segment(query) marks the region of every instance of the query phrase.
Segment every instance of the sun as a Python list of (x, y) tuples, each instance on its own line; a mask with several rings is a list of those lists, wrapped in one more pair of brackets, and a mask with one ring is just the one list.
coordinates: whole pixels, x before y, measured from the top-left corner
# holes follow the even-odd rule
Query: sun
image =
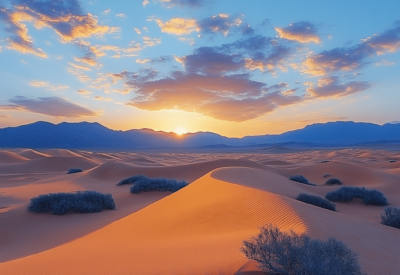
[(188, 132), (182, 127), (179, 127), (175, 129), (174, 132), (179, 136), (183, 135), (184, 134)]

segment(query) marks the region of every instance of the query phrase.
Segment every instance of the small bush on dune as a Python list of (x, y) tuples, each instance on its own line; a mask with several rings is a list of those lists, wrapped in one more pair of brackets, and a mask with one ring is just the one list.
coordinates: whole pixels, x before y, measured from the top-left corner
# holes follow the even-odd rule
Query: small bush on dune
[(296, 200), (309, 204), (320, 207), (326, 209), (334, 211), (336, 211), (336, 209), (335, 204), (332, 203), (325, 199), (321, 197), (307, 194), (303, 193), (302, 193), (297, 196)]
[(83, 172), (83, 170), (79, 168), (72, 168), (68, 170), (67, 174), (71, 174), (76, 173)]
[(143, 175), (136, 175), (125, 179), (121, 181), (117, 184), (118, 186), (128, 184), (132, 184), (134, 185), (130, 188), (130, 192), (136, 194), (141, 192), (158, 191), (166, 191), (175, 192), (188, 185), (186, 181), (178, 181), (173, 179), (159, 178), (149, 178)]
[(293, 175), (292, 177), (291, 175), (289, 179), (296, 182), (302, 183), (308, 185), (316, 186), (315, 184), (311, 183), (302, 175)]
[(327, 185), (341, 185), (343, 184), (339, 179), (335, 178), (331, 178), (329, 179), (324, 183)]
[(320, 163), (326, 163), (331, 162), (327, 160), (323, 160), (325, 161), (321, 161)]
[(397, 160), (391, 160), (388, 162), (393, 163), (397, 162), (395, 161)]
[(241, 250), (247, 258), (258, 262), (262, 270), (268, 274), (295, 275), (339, 275), (366, 275), (362, 271), (357, 259), (357, 254), (350, 249), (346, 244), (334, 238), (330, 238), (326, 241), (320, 240), (314, 240), (305, 235), (299, 235), (292, 231), (287, 233), (279, 230), (276, 226), (270, 225), (262, 227), (260, 233), (248, 240), (244, 241)]
[(353, 200), (353, 198), (358, 198), (362, 199), (363, 203), (366, 205), (372, 205), (383, 206), (388, 205), (388, 201), (386, 197), (380, 191), (376, 190), (370, 190), (363, 187), (342, 187), (337, 190), (330, 192), (326, 195), (326, 198), (331, 201), (340, 202), (349, 202)]
[(134, 175), (136, 176), (132, 176), (128, 178), (122, 180), (116, 185), (119, 186), (129, 184), (133, 184), (138, 181), (148, 179), (146, 176), (142, 175)]
[(324, 174), (323, 177), (325, 178), (330, 176), (330, 174)]
[(62, 215), (67, 213), (70, 211), (81, 213), (90, 213), (99, 212), (105, 209), (115, 209), (115, 203), (113, 199), (111, 194), (104, 194), (94, 191), (80, 191), (76, 193), (52, 193), (32, 198), (30, 203), (27, 208), (29, 211), (37, 213), (46, 213), (50, 212), (56, 215)]
[(384, 209), (384, 213), (385, 214), (381, 215), (381, 224), (382, 224), (400, 229), (400, 208), (391, 207), (387, 207)]

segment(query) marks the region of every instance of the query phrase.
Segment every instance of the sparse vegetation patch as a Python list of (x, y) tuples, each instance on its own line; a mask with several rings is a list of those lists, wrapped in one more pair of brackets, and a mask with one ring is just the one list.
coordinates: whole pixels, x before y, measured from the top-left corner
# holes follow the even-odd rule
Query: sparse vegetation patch
[(337, 211), (336, 210), (335, 204), (334, 204), (323, 198), (318, 196), (302, 193), (297, 196), (296, 200), (309, 204), (316, 206), (333, 211)]
[(268, 274), (295, 275), (306, 275), (310, 274), (317, 275), (366, 275), (362, 271), (357, 258), (357, 254), (350, 249), (347, 245), (335, 238), (330, 238), (326, 241), (311, 238), (305, 235), (298, 234), (293, 231), (287, 232), (282, 232), (275, 226), (270, 224), (261, 228), (260, 233), (248, 240), (244, 241), (241, 250), (247, 258), (258, 262), (262, 270)]
[(325, 185), (341, 185), (343, 184), (339, 179), (335, 178), (332, 178), (328, 179), (325, 183)]
[(315, 184), (311, 183), (302, 175), (292, 175), (294, 176), (290, 176), (289, 179), (296, 182), (302, 183), (307, 185), (316, 186)]
[(27, 208), (29, 212), (42, 213), (47, 213), (49, 212), (55, 215), (63, 215), (71, 211), (79, 213), (89, 213), (100, 212), (104, 209), (115, 209), (115, 203), (113, 199), (111, 194), (104, 194), (94, 191), (80, 191), (76, 193), (53, 193), (42, 195), (37, 196), (39, 197), (32, 198), (30, 203)]
[(353, 200), (353, 198), (358, 198), (362, 199), (363, 203), (366, 205), (370, 205), (383, 206), (388, 205), (388, 201), (384, 194), (377, 190), (371, 190), (364, 187), (342, 187), (337, 190), (330, 192), (326, 195), (326, 198), (331, 201), (338, 202), (349, 202)]
[(149, 178), (143, 175), (136, 175), (125, 179), (121, 181), (117, 184), (118, 186), (128, 184), (132, 184), (134, 185), (130, 188), (130, 192), (136, 194), (141, 192), (158, 191), (166, 191), (175, 192), (188, 185), (187, 181), (178, 181), (173, 179), (159, 178)]
[(67, 174), (71, 174), (76, 173), (83, 172), (83, 170), (79, 168), (72, 168), (68, 170)]
[(386, 207), (384, 210), (384, 214), (381, 215), (381, 224), (382, 224), (400, 229), (400, 208), (390, 207)]

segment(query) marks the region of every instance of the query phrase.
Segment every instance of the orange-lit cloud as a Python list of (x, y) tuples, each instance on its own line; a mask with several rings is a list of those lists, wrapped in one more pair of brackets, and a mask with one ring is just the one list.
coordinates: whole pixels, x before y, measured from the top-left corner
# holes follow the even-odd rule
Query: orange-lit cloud
[(74, 58), (77, 62), (81, 62), (86, 64), (90, 66), (95, 66), (97, 65), (97, 61), (93, 58), (88, 56), (87, 56), (80, 58), (76, 57)]
[(144, 64), (152, 60), (148, 59), (136, 59), (136, 63)]
[(302, 43), (310, 43), (308, 42), (320, 43), (320, 40), (316, 26), (309, 22), (305, 21), (300, 21), (302, 22), (291, 23), (288, 27), (282, 28), (275, 28), (281, 38), (282, 38), (295, 41)]
[(84, 95), (89, 95), (93, 93), (85, 89), (82, 89), (78, 91), (79, 94)]
[(57, 117), (68, 117), (72, 118), (77, 117), (96, 116), (100, 114), (85, 107), (83, 107), (65, 99), (60, 97), (46, 97), (35, 99), (22, 96), (18, 96), (8, 101), (11, 104), (5, 105), (0, 105), (0, 109), (1, 109), (32, 112)]
[[(198, 8), (203, 6), (210, 2), (210, 0), (157, 0), (160, 2), (167, 5), (169, 7), (179, 6), (182, 7), (187, 7)], [(144, 3), (147, 1), (146, 5), (147, 3), (148, 5), (148, 0), (145, 0), (143, 3), (144, 7), (145, 5)]]
[(76, 39), (89, 37), (95, 35), (102, 35), (107, 33), (111, 33), (117, 30), (108, 26), (97, 25), (97, 19), (90, 13), (84, 14), (77, 0), (72, 0), (67, 3), (60, 1), (43, 2), (24, 0), (17, 3), (19, 4), (12, 9), (0, 8), (0, 20), (4, 21), (7, 26), (7, 31), (11, 33), (11, 37), (7, 38), (9, 48), (16, 50), (22, 53), (30, 53), (42, 57), (48, 57), (40, 48), (34, 48), (32, 39), (28, 34), (28, 30), (24, 22), (31, 22), (38, 29), (45, 27), (51, 28), (60, 36), (62, 43), (70, 42)]
[(55, 91), (61, 89), (65, 89), (69, 88), (69, 86), (63, 85), (53, 85), (48, 82), (43, 81), (39, 81), (33, 80), (29, 82), (29, 86), (30, 85), (34, 87), (43, 87), (47, 89), (45, 90), (50, 90)]
[(112, 98), (110, 97), (104, 98), (106, 97), (99, 96), (95, 96), (93, 99), (101, 101), (112, 101)]
[(69, 62), (68, 63), (69, 65), (77, 69), (83, 70), (86, 71), (91, 71), (91, 69), (89, 67), (73, 63)]
[(337, 77), (323, 77), (318, 80), (318, 83), (315, 88), (313, 83), (306, 83), (310, 87), (306, 90), (311, 96), (315, 98), (334, 97), (340, 97), (345, 96), (359, 92), (369, 89), (372, 85), (368, 82), (364, 81), (354, 81), (347, 83), (340, 83), (339, 78)]
[(167, 33), (177, 35), (189, 34), (192, 32), (199, 32), (201, 28), (197, 25), (197, 21), (194, 19), (174, 18), (168, 21), (164, 22), (163, 22), (159, 19), (155, 20), (160, 28), (161, 28), (161, 31)]
[(242, 76), (225, 76), (211, 75), (207, 76), (195, 74), (189, 74), (175, 73), (174, 78), (169, 78), (135, 84), (139, 87), (135, 92), (136, 96), (127, 104), (138, 108), (153, 111), (167, 109), (176, 109), (191, 112), (197, 112), (207, 116), (222, 120), (239, 122), (244, 121), (258, 117), (272, 111), (278, 107), (293, 104), (303, 100), (302, 97), (293, 95), (285, 96), (279, 91), (267, 93), (269, 89), (264, 83), (250, 80)]

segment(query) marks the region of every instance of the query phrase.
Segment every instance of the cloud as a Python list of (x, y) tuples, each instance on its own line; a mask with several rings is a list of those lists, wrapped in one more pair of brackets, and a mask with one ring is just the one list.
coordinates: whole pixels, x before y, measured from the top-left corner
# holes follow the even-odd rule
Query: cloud
[(89, 95), (93, 93), (89, 91), (84, 89), (80, 89), (79, 91), (78, 89), (78, 93), (82, 95)]
[(61, 89), (65, 89), (69, 88), (69, 86), (63, 85), (53, 85), (48, 82), (42, 81), (33, 80), (29, 82), (29, 86), (30, 85), (34, 87), (44, 87), (47, 89), (45, 90), (50, 90), (55, 91)]
[(110, 9), (106, 9), (108, 10), (104, 10), (102, 13), (106, 15), (112, 10)]
[(144, 0), (142, 3), (143, 6), (147, 6), (145, 5), (149, 4), (149, 0)]
[(192, 38), (180, 37), (179, 40), (180, 41), (187, 43), (191, 46), (195, 44), (195, 42), (194, 38)]
[[(9, 117), (11, 116), (7, 115), (0, 114), (0, 118), (3, 119), (4, 119), (11, 118)], [(1, 107), (0, 106), (0, 108), (1, 108)]]
[(28, 34), (28, 29), (24, 22), (32, 22), (37, 29), (48, 27), (54, 30), (60, 36), (62, 43), (70, 42), (76, 39), (88, 37), (95, 35), (101, 35), (114, 32), (116, 30), (106, 25), (98, 25), (96, 17), (89, 13), (84, 14), (78, 0), (64, 1), (53, 1), (47, 0), (43, 1), (35, 0), (20, 0), (15, 2), (14, 6), (11, 10), (0, 6), (0, 19), (6, 24), (6, 30), (13, 35), (7, 38), (8, 44), (8, 48), (16, 50), (22, 53), (30, 53), (45, 58), (48, 56), (39, 48), (35, 48), (32, 39)]
[(313, 24), (309, 22), (305, 21), (300, 21), (302, 22), (291, 23), (288, 27), (282, 28), (275, 28), (281, 38), (282, 38), (295, 41), (302, 43), (310, 43), (308, 42), (321, 43), (320, 39), (318, 35), (317, 27)]
[(232, 27), (236, 27), (240, 26), (243, 22), (240, 17), (232, 17), (227, 14), (219, 14), (214, 16), (200, 20), (198, 23), (198, 25), (203, 33), (209, 34), (214, 33), (218, 33), (218, 32), (224, 35), (225, 36), (227, 36)]
[(202, 47), (195, 50), (193, 54), (185, 56), (181, 58), (177, 58), (177, 61), (181, 63), (185, 68), (187, 72), (192, 73), (196, 72), (208, 74), (219, 74), (230, 71), (235, 71), (240, 69), (244, 67), (244, 61), (241, 55), (230, 55), (222, 53), (217, 52), (215, 48), (209, 47)]
[(150, 59), (136, 59), (136, 63), (143, 64), (147, 63), (148, 62), (152, 60)]
[(277, 68), (285, 72), (287, 64), (286, 60), (291, 56), (293, 49), (277, 41), (267, 37), (259, 36), (252, 37), (238, 40), (232, 43), (223, 45), (218, 47), (202, 47), (195, 50), (192, 54), (181, 57), (175, 57), (175, 60), (183, 65), (188, 72), (193, 72), (209, 74), (216, 74), (230, 71), (245, 70), (260, 70), (264, 72), (275, 73)]
[(311, 96), (316, 98), (333, 97), (340, 97), (345, 96), (366, 90), (372, 86), (371, 83), (364, 81), (353, 81), (345, 84), (340, 82), (338, 77), (324, 77), (319, 79), (316, 88), (313, 83), (308, 83), (309, 87), (307, 91)]
[(325, 50), (318, 54), (314, 54), (306, 59), (303, 63), (303, 72), (317, 76), (322, 76), (339, 71), (353, 71), (360, 68), (366, 64), (370, 63), (369, 59), (374, 56), (397, 51), (400, 47), (400, 22), (397, 21), (392, 28), (387, 30), (380, 34), (376, 34), (363, 40), (357, 45), (346, 47), (340, 47), (329, 50)]
[(199, 32), (201, 28), (197, 25), (197, 21), (194, 19), (174, 18), (170, 20), (169, 21), (163, 22), (159, 19), (155, 19), (156, 22), (161, 29), (161, 31), (167, 33), (176, 35), (180, 35), (189, 34), (194, 31)]
[(59, 117), (71, 117), (69, 118), (78, 117), (95, 116), (99, 115), (99, 114), (85, 107), (80, 106), (63, 98), (59, 97), (44, 97), (35, 99), (22, 96), (18, 96), (8, 101), (12, 104), (4, 105), (0, 105), (0, 109), (12, 110), (25, 111), (42, 114), (50, 116)]
[(84, 63), (90, 66), (95, 66), (97, 65), (97, 61), (92, 57), (88, 56), (86, 56), (81, 58), (75, 57), (74, 59), (75, 61)]
[(232, 75), (228, 76), (214, 75), (185, 74), (180, 72), (176, 72), (169, 78), (161, 79), (154, 81), (146, 81), (139, 83), (133, 83), (136, 96), (127, 104), (141, 109), (153, 111), (167, 109), (177, 109), (192, 112), (197, 112), (207, 116), (222, 120), (240, 122), (258, 117), (272, 111), (278, 107), (293, 104), (302, 100), (302, 97), (290, 95), (286, 96), (279, 91), (268, 93), (269, 89), (264, 83), (250, 80), (247, 75)]
[(141, 33), (140, 29), (139, 29), (135, 27), (134, 29), (137, 34), (140, 35)]
[(210, 2), (209, 0), (160, 0), (158, 1), (168, 5), (168, 7), (178, 6), (183, 7), (185, 7), (198, 8), (203, 6)]
[[(239, 27), (243, 22), (240, 17), (232, 17), (227, 14), (221, 14), (223, 13), (203, 19), (199, 21), (194, 19), (174, 18), (164, 22), (160, 19), (156, 19), (153, 17), (151, 17), (146, 20), (151, 21), (155, 20), (162, 32), (177, 35), (185, 35), (189, 34), (193, 32), (200, 32), (204, 34), (209, 34), (220, 33), (227, 36), (232, 29), (239, 29)], [(242, 34), (253, 34), (254, 30), (250, 26), (246, 24), (241, 30)]]
[(122, 13), (119, 13), (115, 15), (116, 17), (125, 18), (127, 17), (126, 14)]
[(83, 82), (87, 82), (91, 80), (92, 79), (88, 76), (84, 74), (79, 70), (75, 68), (67, 67), (67, 71), (72, 74), (76, 76), (79, 81)]
[(91, 71), (91, 70), (90, 68), (86, 66), (80, 65), (74, 63), (68, 62), (69, 65), (75, 68), (80, 70)]
[(156, 45), (157, 44), (161, 44), (161, 38), (152, 38), (145, 36), (143, 37), (142, 37), (145, 47), (151, 47)]
[(388, 61), (384, 59), (379, 62), (375, 63), (376, 66), (391, 66), (395, 64), (396, 63), (392, 61)]
[(95, 96), (93, 99), (101, 101), (109, 101), (107, 102), (112, 101), (112, 98), (110, 97), (104, 98), (106, 97), (99, 96)]

